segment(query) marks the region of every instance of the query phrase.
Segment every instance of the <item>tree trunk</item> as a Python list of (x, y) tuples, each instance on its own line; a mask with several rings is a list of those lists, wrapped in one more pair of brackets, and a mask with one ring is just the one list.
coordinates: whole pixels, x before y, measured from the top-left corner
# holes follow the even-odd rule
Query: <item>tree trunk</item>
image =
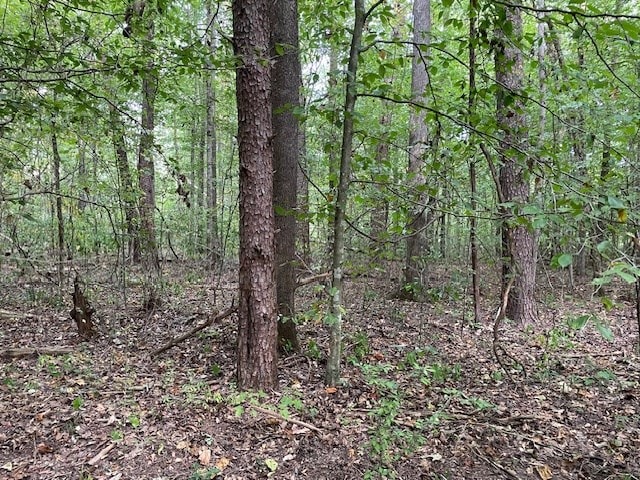
[(304, 124), (300, 127), (300, 160), (296, 169), (297, 175), (297, 211), (298, 215), (296, 236), (299, 246), (299, 256), (305, 269), (312, 269), (312, 259), (310, 237), (309, 204), (309, 192), (308, 165), (306, 159), (306, 134)]
[[(481, 320), (481, 302), (478, 274), (479, 268), (477, 242), (477, 220), (476, 216), (477, 208), (477, 184), (476, 159), (472, 157), (469, 161), (470, 203), (472, 214), (469, 220), (469, 233), (470, 255), (472, 282), (472, 291), (474, 310), (474, 322), (478, 324)], [(470, 0), (469, 7), (469, 90), (468, 107), (469, 123), (471, 128), (475, 128), (475, 122), (476, 94), (477, 96), (475, 75), (476, 71), (476, 54), (475, 47), (477, 40), (477, 25), (478, 9), (477, 0)], [(469, 142), (471, 142), (473, 137), (469, 131)]]
[[(154, 219), (155, 209), (155, 170), (153, 156), (155, 113), (155, 100), (158, 84), (157, 74), (154, 70), (153, 60), (151, 59), (142, 73), (142, 102), (141, 131), (137, 164), (141, 197), (139, 205), (140, 227), (138, 234), (143, 265), (147, 276), (144, 289), (144, 309), (149, 312), (159, 306), (160, 301), (158, 289), (158, 279), (160, 271), (158, 252), (155, 234), (155, 223)], [(151, 46), (154, 36), (154, 27), (152, 19), (148, 19), (147, 27), (147, 41)], [(146, 52), (152, 56), (153, 52)]]
[[(218, 233), (217, 190), (217, 158), (215, 116), (215, 99), (214, 84), (215, 76), (210, 56), (206, 58), (207, 70), (205, 84), (206, 118), (205, 134), (206, 138), (206, 166), (207, 214), (207, 236), (208, 256), (212, 267), (218, 264), (221, 258), (220, 245)], [(214, 20), (215, 11), (213, 7), (213, 0), (209, 0), (207, 4), (207, 23), (208, 27), (207, 38), (207, 45), (211, 56), (215, 55)]]
[(300, 105), (301, 69), (299, 56), (297, 0), (275, 0), (271, 8), (271, 37), (272, 53), (275, 57), (272, 73), (272, 91), (274, 183), (273, 200), (275, 213), (276, 271), (276, 284), (279, 319), (278, 326), (279, 347), (285, 351), (295, 351), (299, 349), (295, 320), (295, 263), (296, 241), (297, 174), (300, 151), (300, 130), (297, 116)]
[[(389, 203), (384, 194), (382, 188), (379, 188), (379, 195), (374, 200), (374, 205), (371, 214), (370, 236), (371, 240), (370, 249), (374, 252), (380, 252), (387, 233)], [(389, 154), (389, 144), (386, 131), (391, 122), (391, 114), (387, 111), (380, 115), (379, 123), (381, 127), (381, 137), (376, 148), (376, 152), (375, 165), (380, 166), (387, 161)], [(391, 83), (391, 79), (388, 79), (388, 83)]]
[(237, 376), (239, 389), (273, 389), (277, 387), (277, 309), (275, 285), (275, 265), (273, 194), (273, 155), (271, 145), (272, 132), (271, 75), (269, 60), (269, 11), (272, 6), (267, 0), (234, 0), (232, 5), (235, 52), (240, 63), (236, 72), (236, 89), (238, 116), (238, 130), (240, 182), (240, 223), (239, 227), (240, 243), (238, 354)]
[(52, 131), (51, 135), (53, 162), (52, 166), (53, 174), (53, 185), (55, 196), (55, 211), (57, 222), (57, 242), (56, 240), (58, 288), (61, 288), (63, 283), (64, 251), (64, 224), (62, 208), (61, 186), (60, 179), (61, 158), (59, 153), (56, 130), (56, 124), (52, 121)]
[(117, 169), (119, 177), (120, 197), (124, 210), (127, 236), (127, 246), (128, 254), (132, 259), (134, 263), (140, 263), (140, 256), (139, 245), (137, 235), (137, 225), (139, 225), (139, 220), (136, 207), (134, 187), (127, 152), (124, 133), (124, 126), (114, 105), (110, 105), (110, 120), (112, 136), (112, 141), (115, 153)]
[(331, 283), (329, 315), (327, 321), (330, 330), (329, 349), (325, 382), (329, 386), (335, 386), (339, 381), (341, 368), (342, 316), (343, 265), (344, 251), (345, 212), (346, 209), (352, 156), (352, 148), (354, 129), (354, 112), (357, 93), (356, 86), (358, 59), (365, 19), (364, 0), (354, 0), (355, 8), (355, 14), (354, 25), (350, 49), (348, 68), (346, 74), (346, 91), (344, 108), (342, 141), (339, 178), (335, 208), (333, 231), (332, 279)]
[[(401, 296), (416, 300), (421, 298), (426, 287), (426, 265), (424, 259), (427, 246), (427, 238), (426, 234), (428, 201), (427, 195), (423, 191), (425, 183), (424, 170), (426, 157), (429, 147), (429, 133), (426, 121), (425, 110), (411, 109), (409, 121), (409, 181), (414, 190), (410, 221), (407, 227), (408, 233), (406, 244), (406, 254), (404, 274), (404, 283), (402, 287)], [(430, 0), (414, 0), (413, 9), (413, 39), (414, 43), (412, 65), (411, 98), (413, 102), (424, 105), (426, 98), (426, 92), (429, 82), (427, 69), (428, 65), (427, 50), (431, 27)]]
[[(521, 10), (517, 7), (504, 7), (507, 27), (500, 25), (496, 33), (497, 41), (495, 56), (496, 79), (499, 86), (497, 98), (497, 122), (502, 134), (499, 146), (501, 165), (499, 173), (499, 180), (503, 201), (522, 206), (529, 202), (530, 191), (527, 175), (527, 164), (521, 153), (526, 151), (526, 126), (524, 106), (521, 94), (524, 76), (522, 54), (519, 48), (522, 32)], [(512, 224), (513, 213), (502, 211), (505, 218), (502, 225), (503, 251), (503, 288), (506, 289), (511, 275), (515, 277), (512, 288), (509, 293), (506, 311), (506, 317), (522, 324), (529, 324), (536, 321), (537, 315), (535, 306), (536, 248), (535, 236), (528, 226)], [(511, 31), (509, 35), (504, 31)]]

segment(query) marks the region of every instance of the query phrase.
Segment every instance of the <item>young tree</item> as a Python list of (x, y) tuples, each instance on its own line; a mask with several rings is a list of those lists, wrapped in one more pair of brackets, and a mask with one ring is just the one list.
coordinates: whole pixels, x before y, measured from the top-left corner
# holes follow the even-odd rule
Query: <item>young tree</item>
[(266, 0), (234, 0), (232, 5), (234, 45), (238, 63), (236, 74), (236, 95), (237, 99), (240, 184), (240, 223), (239, 227), (240, 243), (238, 353), (237, 376), (239, 389), (272, 389), (277, 387), (277, 310), (275, 286), (274, 249), (273, 174), (271, 84), (269, 15), (270, 3)]
[(345, 82), (346, 84), (339, 180), (337, 192), (333, 230), (332, 278), (331, 282), (329, 316), (328, 320), (330, 332), (329, 349), (325, 382), (329, 386), (334, 386), (339, 382), (341, 367), (342, 317), (343, 263), (345, 246), (344, 242), (345, 224), (345, 217), (352, 158), (352, 149), (354, 129), (354, 114), (357, 95), (356, 86), (358, 63), (364, 25), (366, 18), (364, 0), (355, 0), (355, 17)]
[[(498, 85), (497, 104), (497, 124), (502, 134), (499, 146), (500, 161), (499, 182), (501, 202), (523, 206), (529, 202), (530, 192), (527, 161), (523, 157), (526, 150), (526, 119), (522, 91), (524, 78), (523, 57), (519, 46), (522, 36), (522, 21), (520, 9), (516, 6), (504, 6), (504, 17), (496, 31), (495, 62), (496, 80)], [(514, 224), (513, 217), (508, 211), (503, 211), (505, 218), (502, 224), (503, 282), (503, 289), (507, 289), (513, 276), (513, 288), (508, 293), (506, 317), (523, 324), (535, 322), (537, 315), (535, 306), (536, 250), (535, 236), (528, 225)]]
[(276, 240), (276, 284), (279, 319), (278, 332), (280, 347), (286, 350), (298, 351), (299, 345), (294, 319), (295, 311), (295, 277), (297, 176), (300, 153), (300, 130), (297, 116), (300, 105), (301, 68), (299, 56), (297, 0), (275, 0), (271, 10), (271, 36), (272, 50), (276, 57), (272, 71), (273, 146), (274, 178), (273, 202), (275, 211)]
[(208, 28), (206, 40), (209, 55), (206, 59), (207, 72), (205, 74), (205, 106), (206, 110), (205, 121), (206, 165), (207, 222), (207, 247), (211, 266), (217, 264), (221, 256), (218, 234), (217, 173), (217, 144), (215, 118), (215, 97), (214, 84), (215, 76), (211, 59), (215, 51), (215, 41), (213, 24), (215, 11), (213, 7), (213, 0), (208, 0), (207, 5), (207, 22)]
[[(404, 274), (404, 283), (401, 289), (401, 296), (417, 299), (425, 288), (426, 266), (423, 259), (427, 246), (427, 239), (426, 235), (427, 221), (428, 198), (424, 191), (425, 183), (424, 170), (429, 144), (429, 133), (424, 110), (411, 109), (409, 123), (409, 172), (411, 184), (415, 190), (412, 201), (406, 246), (406, 254)], [(412, 64), (411, 101), (420, 104), (425, 103), (426, 93), (429, 84), (427, 51), (431, 26), (430, 0), (414, 0), (413, 7), (413, 55)]]

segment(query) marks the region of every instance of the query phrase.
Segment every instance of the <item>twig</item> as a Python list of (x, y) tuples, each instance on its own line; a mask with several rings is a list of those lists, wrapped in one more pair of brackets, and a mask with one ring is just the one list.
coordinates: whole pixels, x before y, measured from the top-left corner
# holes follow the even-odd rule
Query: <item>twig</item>
[(280, 420), (285, 422), (289, 422), (309, 429), (318, 433), (322, 433), (322, 430), (309, 423), (291, 418), (287, 418), (283, 416), (278, 413), (255, 405), (250, 406), (256, 411)]
[(111, 444), (101, 450), (92, 458), (86, 463), (89, 464), (87, 465), (94, 466), (98, 463), (108, 455), (110, 451), (114, 449), (116, 445), (115, 443), (111, 443)]
[(296, 282), (296, 288), (302, 287), (315, 282), (323, 280), (330, 277), (331, 276), (331, 272), (325, 272), (323, 273), (304, 278), (298, 279)]
[(214, 316), (210, 316), (203, 324), (199, 325), (183, 335), (170, 341), (162, 347), (152, 352), (150, 357), (154, 357), (175, 346), (179, 343), (194, 335), (196, 333), (206, 328), (214, 323), (217, 323), (237, 311), (237, 307), (232, 302), (231, 306), (222, 312)]
[(509, 469), (503, 466), (491, 459), (483, 455), (479, 452), (478, 448), (473, 448), (477, 456), (492, 466), (503, 472), (510, 478), (517, 480), (520, 478), (516, 473)]

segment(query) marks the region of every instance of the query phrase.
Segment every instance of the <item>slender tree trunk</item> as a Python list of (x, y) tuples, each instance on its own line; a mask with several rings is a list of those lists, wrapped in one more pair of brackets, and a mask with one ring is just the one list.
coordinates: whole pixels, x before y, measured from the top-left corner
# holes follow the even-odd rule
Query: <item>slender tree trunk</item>
[(137, 227), (139, 224), (139, 220), (136, 207), (135, 195), (132, 176), (127, 153), (124, 132), (124, 126), (114, 105), (110, 105), (110, 120), (112, 136), (112, 142), (115, 153), (116, 160), (116, 164), (119, 176), (120, 197), (124, 209), (127, 237), (128, 255), (130, 255), (134, 263), (138, 263), (140, 260), (139, 244), (137, 234)]
[[(481, 301), (478, 274), (479, 268), (477, 245), (477, 183), (476, 160), (473, 156), (469, 162), (469, 170), (470, 192), (471, 194), (470, 203), (472, 214), (469, 220), (469, 228), (470, 259), (471, 265), (473, 301), (474, 311), (474, 322), (478, 324), (481, 320)], [(470, 128), (475, 127), (474, 115), (476, 108), (476, 94), (477, 96), (475, 75), (476, 71), (476, 52), (475, 47), (477, 40), (477, 25), (478, 9), (477, 0), (470, 0), (469, 6), (469, 87), (468, 109)], [(471, 142), (473, 137), (469, 131), (469, 141)]]
[(301, 67), (299, 56), (297, 0), (274, 0), (271, 9), (271, 36), (272, 52), (275, 57), (272, 73), (273, 145), (274, 179), (273, 201), (275, 210), (276, 272), (276, 284), (279, 319), (278, 326), (279, 346), (286, 351), (297, 351), (299, 347), (295, 321), (295, 266), (296, 238), (297, 176), (293, 173), (298, 171), (300, 154), (300, 130), (297, 116), (300, 105)]
[(329, 346), (325, 383), (329, 386), (335, 386), (339, 381), (341, 368), (342, 316), (343, 265), (344, 250), (345, 212), (347, 203), (354, 129), (354, 118), (355, 104), (357, 95), (356, 86), (358, 59), (365, 19), (364, 0), (354, 0), (355, 10), (355, 17), (349, 56), (348, 68), (346, 74), (346, 92), (345, 99), (339, 182), (338, 184), (333, 231), (332, 279), (331, 283), (329, 316), (328, 320), (330, 333)]
[[(522, 20), (519, 7), (505, 7), (505, 23), (508, 27), (501, 25), (497, 32), (497, 43), (495, 53), (496, 80), (499, 86), (497, 98), (497, 122), (502, 134), (499, 147), (501, 163), (499, 174), (500, 187), (504, 201), (522, 205), (529, 203), (530, 189), (527, 177), (527, 163), (520, 152), (526, 152), (526, 121), (523, 101), (521, 95), (524, 77), (522, 53), (519, 48), (522, 32)], [(535, 236), (528, 226), (510, 224), (511, 213), (504, 211), (505, 219), (502, 225), (503, 253), (505, 260), (503, 267), (503, 288), (506, 289), (511, 275), (515, 277), (512, 288), (509, 293), (506, 311), (506, 317), (522, 324), (529, 324), (536, 321), (537, 315), (535, 306), (536, 252)]]
[[(140, 223), (140, 228), (138, 232), (142, 260), (147, 276), (145, 283), (144, 306), (145, 310), (150, 311), (159, 306), (160, 300), (158, 288), (160, 268), (157, 244), (155, 232), (155, 169), (153, 155), (155, 116), (155, 99), (158, 86), (158, 79), (154, 69), (153, 59), (147, 65), (142, 74), (142, 102), (141, 131), (137, 165), (141, 197), (139, 205)], [(148, 19), (147, 27), (147, 42), (152, 45), (154, 37), (154, 27), (152, 19)], [(147, 52), (152, 56), (153, 52)]]
[(57, 242), (56, 240), (58, 287), (61, 288), (63, 283), (64, 249), (64, 224), (62, 208), (61, 186), (60, 179), (61, 158), (59, 153), (55, 122), (52, 122), (52, 132), (51, 136), (53, 160), (52, 168), (54, 193), (55, 193), (55, 211), (57, 222)]
[[(332, 144), (337, 143), (337, 139), (334, 140), (334, 133), (335, 127), (338, 122), (338, 110), (335, 90), (336, 92), (337, 79), (339, 74), (338, 67), (338, 53), (335, 46), (330, 45), (329, 50), (329, 79), (328, 77), (329, 92), (328, 92), (330, 103), (333, 108), (331, 115), (331, 121), (329, 127), (329, 140)], [(335, 155), (336, 148), (328, 148), (328, 164), (329, 168), (328, 175), (328, 201), (332, 208), (335, 203), (337, 194), (337, 185), (339, 177), (339, 162)], [(331, 258), (332, 254), (332, 248), (334, 244), (334, 232), (333, 225), (335, 214), (335, 210), (332, 216), (328, 217), (327, 228), (327, 258)]]
[[(410, 113), (409, 124), (409, 168), (410, 184), (415, 190), (410, 214), (411, 218), (407, 229), (409, 233), (406, 243), (406, 254), (404, 274), (404, 284), (401, 290), (401, 296), (417, 300), (422, 298), (426, 285), (426, 264), (424, 258), (427, 247), (427, 211), (429, 202), (424, 190), (425, 181), (424, 171), (426, 156), (429, 149), (429, 133), (426, 121), (425, 111), (412, 109)], [(426, 92), (429, 84), (428, 71), (428, 49), (431, 26), (430, 0), (414, 0), (413, 9), (413, 39), (414, 43), (412, 65), (411, 100), (422, 105), (426, 100)]]
[(275, 285), (275, 263), (273, 195), (273, 156), (272, 147), (271, 68), (269, 62), (270, 30), (269, 11), (272, 6), (268, 0), (234, 0), (232, 5), (234, 42), (235, 51), (240, 63), (236, 73), (236, 89), (238, 116), (238, 131), (240, 174), (240, 244), (238, 352), (237, 376), (239, 389), (273, 389), (277, 387), (277, 307)]
[[(387, 232), (389, 203), (383, 193), (383, 189), (379, 189), (380, 195), (374, 199), (374, 205), (371, 214), (370, 236), (372, 240), (370, 247), (373, 251), (377, 252), (382, 248), (381, 244), (384, 240)], [(376, 152), (375, 165), (380, 166), (388, 159), (389, 153), (389, 144), (386, 133), (386, 130), (391, 123), (391, 114), (387, 111), (380, 115), (379, 123), (381, 127), (381, 137), (376, 148)]]
[[(206, 124), (205, 133), (206, 137), (207, 201), (207, 237), (208, 253), (211, 267), (217, 265), (221, 258), (220, 245), (218, 233), (217, 177), (217, 159), (215, 113), (215, 94), (214, 87), (215, 75), (210, 57), (206, 58), (206, 64), (208, 71), (205, 78)], [(209, 0), (207, 4), (207, 23), (209, 27), (207, 34), (207, 45), (211, 56), (215, 55), (215, 42), (213, 21), (215, 12), (213, 6), (213, 0)]]
[(313, 260), (312, 259), (310, 236), (309, 205), (309, 190), (308, 169), (308, 163), (306, 160), (306, 131), (303, 123), (300, 129), (300, 160), (296, 169), (297, 175), (297, 211), (298, 215), (296, 236), (298, 240), (299, 248), (299, 255), (302, 261), (304, 268), (311, 269)]

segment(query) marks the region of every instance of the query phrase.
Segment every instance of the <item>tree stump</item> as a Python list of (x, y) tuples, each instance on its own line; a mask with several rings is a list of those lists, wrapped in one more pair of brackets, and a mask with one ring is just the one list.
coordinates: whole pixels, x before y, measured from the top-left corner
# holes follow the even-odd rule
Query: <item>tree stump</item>
[(78, 275), (75, 276), (74, 283), (74, 291), (72, 295), (73, 299), (74, 307), (70, 312), (70, 317), (76, 322), (80, 337), (89, 338), (95, 333), (94, 329), (94, 325), (91, 317), (95, 311), (85, 296), (81, 288)]

